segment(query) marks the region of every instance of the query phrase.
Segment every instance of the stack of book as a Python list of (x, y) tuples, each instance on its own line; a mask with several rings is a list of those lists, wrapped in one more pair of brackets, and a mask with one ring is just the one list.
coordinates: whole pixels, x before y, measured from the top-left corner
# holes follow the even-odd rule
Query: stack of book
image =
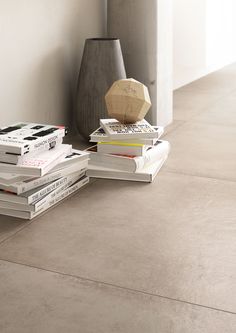
[(63, 139), (66, 134), (66, 129), (62, 126), (55, 126), (27, 123), (19, 123), (0, 129), (0, 214), (18, 217), (25, 219), (31, 219), (45, 211), (78, 190), (90, 181), (86, 173), (90, 153), (73, 149), (71, 145), (63, 144)]
[(160, 169), (167, 158), (170, 148), (169, 141), (159, 140), (164, 131), (163, 127), (156, 126), (152, 126), (145, 120), (132, 124), (122, 124), (114, 119), (100, 119), (100, 126), (102, 126), (90, 135), (90, 142), (98, 143), (86, 150), (90, 153), (90, 158), (87, 175), (92, 177), (139, 181), (148, 182), (152, 182)]

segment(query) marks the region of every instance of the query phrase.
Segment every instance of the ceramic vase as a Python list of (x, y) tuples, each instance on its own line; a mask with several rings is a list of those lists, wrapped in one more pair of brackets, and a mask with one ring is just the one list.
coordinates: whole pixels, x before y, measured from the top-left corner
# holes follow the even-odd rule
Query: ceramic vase
[(90, 134), (99, 127), (99, 120), (102, 118), (108, 118), (105, 102), (105, 95), (113, 83), (114, 81), (126, 78), (126, 73), (121, 48), (119, 39), (115, 38), (93, 38), (91, 39), (86, 39), (82, 59), (77, 85), (77, 89), (75, 114), (78, 132), (87, 140)]

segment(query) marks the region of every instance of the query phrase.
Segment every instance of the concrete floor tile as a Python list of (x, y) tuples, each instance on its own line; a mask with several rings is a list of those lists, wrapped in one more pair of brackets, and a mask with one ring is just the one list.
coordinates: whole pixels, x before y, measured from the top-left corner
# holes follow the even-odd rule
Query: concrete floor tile
[(207, 108), (191, 120), (196, 121), (207, 123), (210, 124), (216, 124), (226, 126), (236, 126), (236, 93), (227, 96)]
[(223, 333), (234, 333), (236, 329), (236, 315), (151, 296), (108, 286), (101, 284), (84, 281), (75, 278), (4, 262), (0, 262), (0, 332), (5, 333), (93, 333), (142, 333), (146, 332), (151, 333)]
[(209, 124), (198, 122), (191, 122), (183, 125), (165, 137), (171, 143), (171, 152), (167, 161), (166, 166), (167, 170), (199, 176), (210, 177), (236, 181), (236, 151), (235, 147), (236, 137), (236, 132), (234, 127)]
[(176, 129), (177, 128), (183, 124), (184, 124), (184, 121), (178, 120), (173, 120), (173, 122), (169, 125), (165, 127), (165, 130), (163, 136), (162, 135), (161, 140), (163, 137), (163, 140), (165, 136)]
[(173, 97), (173, 105), (174, 111), (173, 116), (174, 120), (188, 121), (206, 109), (221, 98), (215, 92), (208, 93), (196, 91), (190, 92), (183, 88), (182, 88), (175, 91)]
[(97, 181), (83, 191), (33, 223), (0, 246), (0, 258), (79, 276), (187, 301), (230, 311), (236, 311), (236, 270), (236, 231), (235, 224), (236, 208), (235, 204), (236, 184), (234, 183), (161, 172), (154, 184), (144, 184), (114, 181)]
[[(188, 85), (174, 92), (174, 123), (166, 129), (164, 138), (171, 142), (172, 148), (169, 158), (153, 184), (113, 181), (95, 181), (73, 197), (31, 223), (12, 218), (0, 216), (0, 258), (10, 261), (0, 261), (0, 333), (65, 333), (121, 332), (150, 333), (235, 333), (236, 327), (236, 291), (236, 207), (235, 203), (236, 191), (236, 154), (234, 145), (236, 141), (235, 121), (236, 91), (235, 87), (236, 73), (236, 63)], [(65, 139), (76, 148), (83, 149), (89, 145), (76, 136)], [(52, 270), (91, 279), (91, 282), (50, 272)], [(14, 261), (48, 270), (44, 271), (22, 265), (13, 264)], [(181, 302), (150, 295), (144, 292), (180, 300)], [(112, 285), (97, 283), (96, 279)], [(135, 292), (128, 289), (140, 290), (145, 293)], [(185, 303), (181, 301), (195, 303), (195, 305)], [(232, 312), (226, 313), (215, 309)]]
[(25, 226), (29, 224), (29, 223), (30, 222), (19, 219), (18, 219), (11, 217), (0, 215), (0, 243), (18, 231)]

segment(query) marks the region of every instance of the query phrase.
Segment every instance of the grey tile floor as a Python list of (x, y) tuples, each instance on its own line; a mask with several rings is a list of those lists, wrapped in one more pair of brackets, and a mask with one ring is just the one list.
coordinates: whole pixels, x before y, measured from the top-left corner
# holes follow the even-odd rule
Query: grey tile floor
[(170, 157), (153, 184), (144, 184), (106, 180), (97, 180), (69, 200), (31, 223), (0, 216), (0, 333), (60, 332), (83, 333), (103, 332), (145, 333), (236, 333), (236, 148), (236, 65), (231, 65), (174, 92), (174, 123), (167, 129), (165, 137), (173, 145)]

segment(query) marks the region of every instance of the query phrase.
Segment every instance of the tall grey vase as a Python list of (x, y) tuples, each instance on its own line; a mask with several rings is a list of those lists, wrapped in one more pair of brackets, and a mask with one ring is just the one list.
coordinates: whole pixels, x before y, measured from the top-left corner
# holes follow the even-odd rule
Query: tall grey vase
[(126, 73), (119, 39), (113, 38), (94, 38), (92, 39), (86, 39), (77, 85), (76, 108), (76, 116), (77, 128), (80, 134), (86, 139), (88, 139), (90, 134), (99, 127), (99, 118), (107, 118), (107, 112), (105, 102), (105, 95), (114, 81), (121, 79), (126, 78)]

